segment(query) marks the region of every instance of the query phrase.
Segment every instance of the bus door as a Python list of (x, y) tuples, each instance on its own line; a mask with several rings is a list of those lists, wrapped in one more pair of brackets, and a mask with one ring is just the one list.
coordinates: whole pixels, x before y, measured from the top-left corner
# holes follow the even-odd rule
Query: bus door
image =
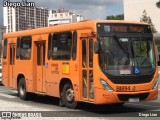
[(37, 53), (36, 59), (37, 63), (36, 61), (37, 64), (36, 69), (36, 88), (37, 92), (44, 92), (46, 91), (45, 86), (45, 57), (46, 43), (47, 42), (43, 41), (41, 42), (36, 42), (36, 47), (37, 51), (36, 49)]
[(84, 38), (82, 39), (81, 40), (81, 52), (82, 50), (81, 54), (82, 58), (81, 56), (82, 61), (81, 59), (82, 63), (81, 61), (82, 74), (80, 75), (82, 75), (81, 84), (82, 92), (81, 96), (82, 94), (82, 99), (85, 100), (94, 101), (94, 88), (93, 73), (93, 39), (88, 38)]
[(10, 48), (9, 53), (9, 87), (13, 87), (13, 83), (15, 83), (12, 81), (16, 80), (14, 78), (15, 64), (15, 44), (11, 43), (13, 44), (9, 44), (9, 50)]

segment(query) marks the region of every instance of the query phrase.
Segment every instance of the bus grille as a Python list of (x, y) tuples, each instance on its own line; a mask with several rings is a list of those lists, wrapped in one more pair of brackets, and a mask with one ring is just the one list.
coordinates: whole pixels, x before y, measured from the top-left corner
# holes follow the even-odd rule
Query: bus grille
[(139, 76), (122, 76), (124, 77), (120, 76), (118, 77), (108, 76), (108, 77), (112, 83), (113, 82), (115, 84), (140, 84), (147, 83), (151, 82), (151, 81), (153, 78), (154, 73), (153, 75)]
[(149, 93), (141, 93), (139, 94), (118, 94), (118, 98), (122, 101), (128, 101), (129, 98), (139, 98), (140, 100), (144, 100), (148, 97)]

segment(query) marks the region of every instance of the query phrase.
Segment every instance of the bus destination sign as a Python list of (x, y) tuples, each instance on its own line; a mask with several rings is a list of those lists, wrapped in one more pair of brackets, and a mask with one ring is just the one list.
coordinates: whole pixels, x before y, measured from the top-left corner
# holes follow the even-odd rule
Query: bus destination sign
[(128, 24), (112, 24), (98, 23), (97, 26), (97, 32), (100, 33), (151, 33), (151, 31), (150, 26), (146, 25), (142, 25)]

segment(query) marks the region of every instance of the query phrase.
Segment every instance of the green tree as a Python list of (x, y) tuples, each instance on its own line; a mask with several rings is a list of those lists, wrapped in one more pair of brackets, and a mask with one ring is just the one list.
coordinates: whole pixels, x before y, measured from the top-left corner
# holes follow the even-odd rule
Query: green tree
[(124, 14), (118, 14), (120, 15), (117, 15), (113, 16), (115, 15), (107, 16), (106, 19), (109, 20), (124, 20)]
[(156, 5), (159, 9), (160, 7), (160, 0), (156, 3)]
[(145, 22), (149, 24), (150, 25), (153, 32), (154, 33), (156, 33), (157, 32), (155, 28), (154, 24), (153, 24), (151, 19), (150, 16), (147, 15), (147, 11), (145, 9), (143, 12), (142, 18), (140, 18), (141, 23), (142, 22)]

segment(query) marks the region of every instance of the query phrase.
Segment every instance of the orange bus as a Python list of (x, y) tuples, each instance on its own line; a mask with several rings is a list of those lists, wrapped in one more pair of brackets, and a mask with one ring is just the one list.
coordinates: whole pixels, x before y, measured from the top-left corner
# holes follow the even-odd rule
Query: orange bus
[(117, 104), (121, 105), (126, 102), (137, 102), (154, 100), (158, 98), (158, 79), (157, 58), (155, 52), (155, 48), (152, 31), (149, 25), (144, 23), (138, 23), (119, 21), (95, 20), (89, 20), (76, 23), (28, 30), (5, 34), (3, 40), (2, 81), (5, 86), (11, 88), (18, 90), (19, 97), (24, 100), (30, 97), (31, 93), (41, 94), (60, 98), (60, 105), (70, 108), (75, 108), (78, 102), (86, 102), (96, 104)]

